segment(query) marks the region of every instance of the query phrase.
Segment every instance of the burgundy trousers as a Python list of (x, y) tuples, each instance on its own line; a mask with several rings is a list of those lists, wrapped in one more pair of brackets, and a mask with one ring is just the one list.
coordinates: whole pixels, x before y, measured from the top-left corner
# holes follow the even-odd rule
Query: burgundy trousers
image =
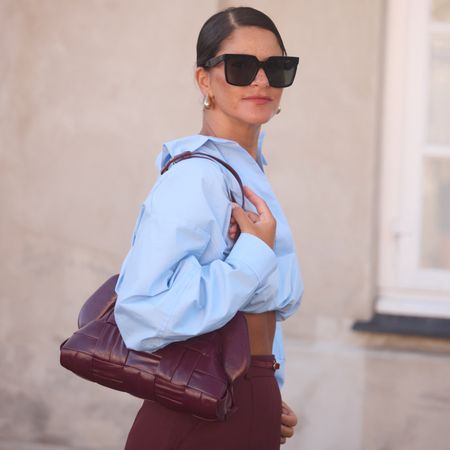
[(248, 373), (234, 383), (234, 399), (238, 408), (225, 422), (215, 422), (205, 421), (188, 414), (175, 411), (155, 402), (145, 400), (135, 419), (134, 423), (129, 433), (125, 450), (280, 450), (281, 404), (281, 397), (273, 368), (258, 366), (258, 361), (275, 361), (273, 355), (252, 355), (252, 362)]

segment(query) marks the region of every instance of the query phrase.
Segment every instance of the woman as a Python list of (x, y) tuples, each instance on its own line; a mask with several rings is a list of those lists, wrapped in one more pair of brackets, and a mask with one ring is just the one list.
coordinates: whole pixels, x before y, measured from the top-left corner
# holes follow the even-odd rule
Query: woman
[(252, 364), (248, 373), (234, 384), (234, 394), (238, 410), (224, 422), (205, 422), (190, 415), (174, 411), (154, 402), (144, 401), (128, 437), (126, 449), (269, 450), (276, 449), (292, 432), (297, 417), (281, 399), (278, 385), (283, 383), (283, 370), (275, 372), (274, 354), (283, 367), (283, 352), (280, 322), (294, 313), (298, 306), (303, 289), (290, 229), (263, 171), (265, 160), (261, 152), (261, 126), (278, 113), (283, 88), (293, 84), (298, 58), (287, 57), (281, 36), (270, 18), (255, 9), (240, 7), (227, 9), (212, 16), (203, 26), (198, 37), (196, 80), (204, 98), (203, 123), (200, 134), (182, 138), (166, 143), (156, 162), (159, 170), (173, 157), (187, 150), (208, 153), (229, 163), (240, 175), (245, 185), (245, 210), (229, 199), (229, 191), (239, 200), (240, 190), (232, 175), (218, 163), (195, 158), (175, 164), (159, 178), (142, 207), (134, 232), (131, 249), (124, 262), (116, 288), (118, 295), (115, 312), (117, 322), (127, 347), (143, 351), (153, 351), (170, 343), (208, 332), (224, 325), (240, 310), (244, 312), (248, 325)]

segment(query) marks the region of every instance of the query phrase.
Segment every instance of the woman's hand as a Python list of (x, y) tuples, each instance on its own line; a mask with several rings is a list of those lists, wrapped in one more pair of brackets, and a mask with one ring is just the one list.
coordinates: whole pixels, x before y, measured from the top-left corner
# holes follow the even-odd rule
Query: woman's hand
[[(229, 235), (229, 236), (232, 240), (236, 240), (239, 236), (240, 231), (239, 228), (238, 224), (233, 216), (231, 216), (229, 230), (228, 229)], [(245, 211), (249, 219), (254, 223), (258, 220), (259, 220), (259, 215), (251, 211)]]
[(292, 437), (294, 433), (294, 427), (296, 426), (298, 421), (295, 413), (283, 400), (282, 403), (281, 426), (280, 444), (284, 444), (286, 441), (286, 439)]
[(276, 227), (276, 221), (265, 201), (245, 185), (244, 190), (245, 195), (250, 202), (255, 205), (258, 214), (248, 211), (244, 211), (240, 206), (235, 203), (232, 206), (232, 216), (230, 223), (229, 233), (231, 238), (234, 239), (238, 236), (238, 231), (252, 234), (259, 238), (272, 248), (274, 247)]

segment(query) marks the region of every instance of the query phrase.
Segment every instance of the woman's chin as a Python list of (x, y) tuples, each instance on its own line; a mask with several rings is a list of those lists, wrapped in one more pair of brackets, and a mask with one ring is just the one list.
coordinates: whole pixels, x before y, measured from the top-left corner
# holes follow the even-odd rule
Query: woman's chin
[(255, 125), (261, 125), (266, 123), (276, 114), (272, 111), (260, 111), (258, 112), (248, 113), (243, 116), (244, 121), (250, 124)]

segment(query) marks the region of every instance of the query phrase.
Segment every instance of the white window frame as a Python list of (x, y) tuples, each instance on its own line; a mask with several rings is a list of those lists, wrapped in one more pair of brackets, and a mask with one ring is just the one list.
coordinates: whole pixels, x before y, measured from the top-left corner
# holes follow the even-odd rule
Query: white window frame
[(421, 192), (422, 160), (423, 156), (448, 156), (447, 150), (426, 145), (426, 133), (428, 106), (428, 90), (430, 35), (430, 0), (389, 0), (388, 4), (383, 103), (381, 154), (380, 206), (379, 237), (380, 247), (378, 271), (378, 287), (375, 308), (378, 313), (401, 315), (450, 318), (450, 271), (419, 268), (421, 234)]

